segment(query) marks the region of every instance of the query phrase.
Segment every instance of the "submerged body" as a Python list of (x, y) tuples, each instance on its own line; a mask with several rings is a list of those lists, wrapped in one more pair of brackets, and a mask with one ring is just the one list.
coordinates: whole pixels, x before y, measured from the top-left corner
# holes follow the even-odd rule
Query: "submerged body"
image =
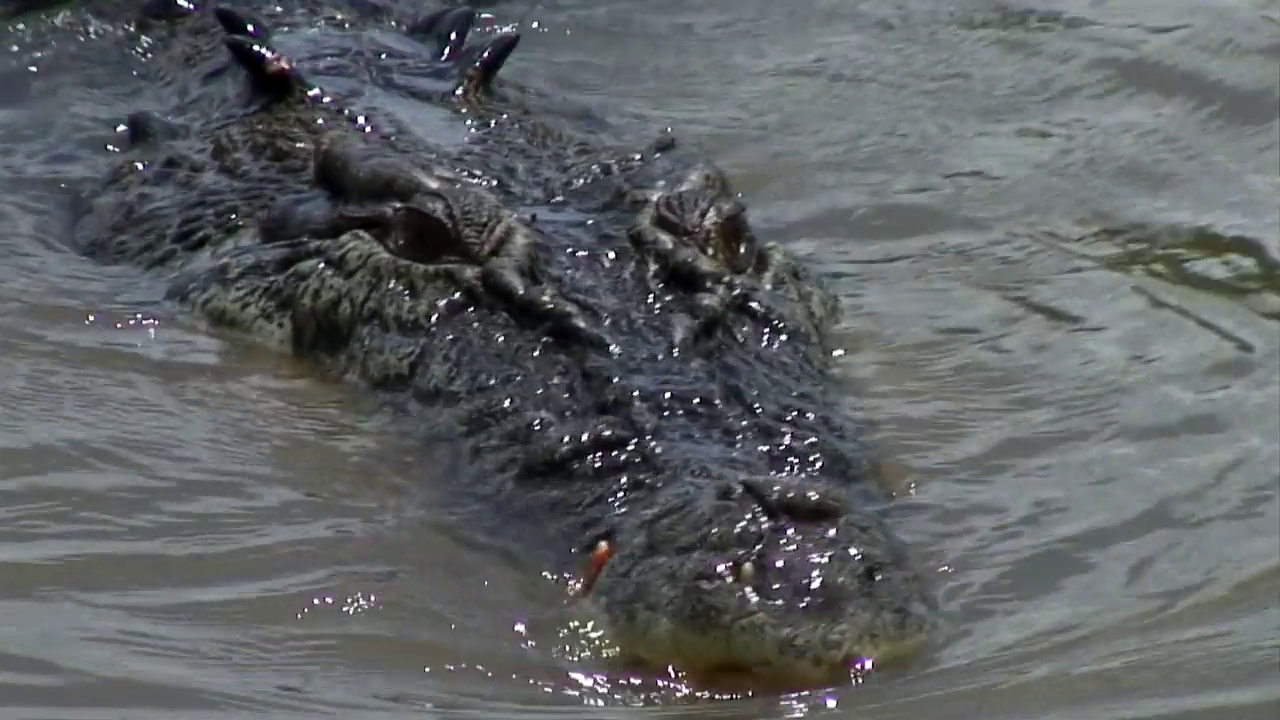
[[(200, 98), (223, 98), (196, 109), (158, 108), (179, 130), (138, 132), (128, 157), (86, 201), (72, 241), (79, 251), (103, 261), (126, 262), (172, 274), (169, 297), (215, 325), (247, 332), (409, 404), (427, 433), (449, 435), (472, 452), (473, 477), (457, 491), (483, 499), (494, 514), (553, 537), (565, 557), (606, 545), (610, 554), (591, 584), (590, 598), (625, 657), (700, 673), (730, 670), (764, 674), (792, 686), (827, 682), (861, 660), (907, 649), (926, 635), (934, 606), (929, 590), (880, 514), (888, 498), (869, 478), (874, 462), (858, 422), (840, 408), (823, 345), (835, 312), (832, 298), (779, 248), (760, 244), (721, 172), (709, 167), (686, 169), (619, 198), (614, 176), (582, 204), (588, 220), (521, 216), (493, 194), (430, 165), (431, 149), (386, 137), (315, 88), (257, 32), (236, 32), (250, 24), (223, 13), (215, 27), (201, 10), (174, 18), (170, 41), (193, 68), (230, 60), (238, 72), (202, 76)], [(455, 90), (441, 100), (483, 104), (484, 89), (516, 46), (513, 36), (497, 36), (472, 53), (462, 51), (470, 25), (466, 9), (445, 11), (418, 25), (428, 39), (423, 53), (458, 76)], [(502, 142), (525, 143), (497, 132), (477, 152), (502, 153)], [(196, 40), (182, 48), (184, 26)]]

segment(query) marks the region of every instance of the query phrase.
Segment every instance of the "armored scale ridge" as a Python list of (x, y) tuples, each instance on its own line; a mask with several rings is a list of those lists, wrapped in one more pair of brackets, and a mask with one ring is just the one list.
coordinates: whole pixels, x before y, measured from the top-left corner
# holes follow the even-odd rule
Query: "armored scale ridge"
[[(519, 35), (474, 33), (474, 10), (452, 6), (394, 26), (421, 40), (416, 50), (369, 59), (446, 81), (434, 103), (494, 120), (481, 141), (460, 150), (433, 146), (389, 118), (371, 117), (306, 81), (306, 33), (287, 37), (300, 47), (287, 58), (277, 48), (291, 22), (341, 33), (372, 19), (335, 21), (303, 0), (265, 21), (242, 6), (203, 7), (184, 0), (149, 0), (140, 10), (151, 58), (140, 63), (157, 88), (125, 125), (127, 149), (77, 203), (71, 246), (99, 262), (132, 264), (169, 278), (169, 299), (212, 326), (245, 333), (341, 375), (403, 411), (415, 432), (456, 442), (471, 458), (465, 483), (450, 478), (449, 496), (486, 510), (476, 522), (522, 546), (552, 548), (546, 562), (587, 571), (582, 592), (624, 658), (655, 667), (673, 666), (693, 674), (748, 673), (795, 688), (846, 678), (853, 664), (905, 652), (926, 639), (935, 605), (925, 581), (882, 516), (889, 497), (870, 477), (876, 462), (860, 423), (841, 407), (826, 344), (837, 306), (818, 280), (779, 247), (757, 239), (723, 171), (683, 159), (667, 142), (630, 156), (599, 148), (597, 162), (582, 162), (587, 144), (533, 115), (504, 127), (520, 100), (492, 82), (518, 46)], [(547, 192), (555, 173), (535, 171), (539, 157), (564, 172), (563, 191)], [(458, 168), (461, 157), (490, 173), (482, 183)], [(520, 204), (545, 197), (545, 213)], [(375, 8), (367, 17), (385, 23), (389, 11)]]

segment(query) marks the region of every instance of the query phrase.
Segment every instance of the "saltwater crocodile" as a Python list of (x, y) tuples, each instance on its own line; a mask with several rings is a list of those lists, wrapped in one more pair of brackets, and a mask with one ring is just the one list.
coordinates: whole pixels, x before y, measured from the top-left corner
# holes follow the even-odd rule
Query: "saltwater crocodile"
[[(242, 73), (205, 73), (198, 96), (223, 100), (184, 117), (177, 106), (161, 108), (181, 131), (133, 133), (136, 143), (102, 183), (86, 193), (71, 242), (80, 252), (104, 262), (126, 262), (170, 274), (169, 298), (215, 326), (240, 330), (361, 382), (411, 413), (424, 432), (452, 438), (471, 452), (469, 480), (449, 492), (483, 502), (504, 532), (527, 546), (546, 540), (560, 563), (579, 551), (592, 554), (588, 597), (623, 656), (656, 667), (673, 666), (697, 674), (744, 670), (790, 686), (809, 686), (839, 677), (864, 658), (895, 654), (925, 638), (934, 606), (927, 584), (882, 516), (887, 497), (869, 477), (874, 463), (860, 425), (832, 398), (833, 380), (813, 349), (823, 334), (823, 313), (797, 309), (822, 292), (797, 288), (807, 277), (781, 250), (760, 245), (721, 171), (704, 164), (619, 204), (590, 204), (590, 223), (553, 211), (535, 220), (514, 212), (497, 196), (430, 165), (431, 149), (381, 135), (358, 113), (344, 111), (267, 42), (267, 30), (244, 14), (180, 17), (169, 42), (206, 46), (210, 27), (242, 31), (220, 40)], [(470, 29), (460, 15), (443, 15), (423, 52), (459, 72), (459, 94), (478, 99), (515, 47), (516, 35), (496, 35), (476, 53), (449, 55)]]

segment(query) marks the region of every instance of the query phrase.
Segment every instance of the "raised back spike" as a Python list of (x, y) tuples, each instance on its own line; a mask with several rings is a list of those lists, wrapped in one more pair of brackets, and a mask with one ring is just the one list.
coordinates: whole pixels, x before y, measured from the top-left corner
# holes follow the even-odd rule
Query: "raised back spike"
[(430, 13), (409, 24), (406, 29), (407, 35), (433, 43), (437, 61), (453, 61), (461, 51), (476, 19), (476, 12), (467, 6), (456, 8), (447, 8)]
[(281, 100), (307, 88), (307, 83), (289, 61), (282, 54), (265, 44), (250, 38), (232, 35), (223, 39), (224, 44), (237, 63), (248, 75), (255, 88), (273, 100)]
[(261, 41), (268, 41), (271, 36), (270, 28), (261, 20), (250, 14), (222, 7), (217, 7), (212, 11), (215, 17), (227, 34), (249, 38)]
[(138, 10), (141, 19), (159, 22), (170, 22), (194, 15), (199, 12), (199, 5), (193, 0), (146, 0)]
[(484, 46), (476, 56), (475, 60), (466, 66), (459, 80), (455, 95), (470, 97), (488, 88), (520, 42), (521, 37), (518, 32), (498, 34)]

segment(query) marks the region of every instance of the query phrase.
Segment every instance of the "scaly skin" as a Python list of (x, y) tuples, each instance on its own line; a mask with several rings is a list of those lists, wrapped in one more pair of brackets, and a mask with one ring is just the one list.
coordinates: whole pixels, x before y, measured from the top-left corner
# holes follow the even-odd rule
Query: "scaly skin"
[[(425, 268), (424, 275), (470, 294), (479, 300), (498, 298), (512, 309), (547, 323), (546, 330), (607, 350), (611, 344), (590, 325), (581, 310), (540, 281), (532, 234), (515, 216), (484, 190), (456, 187), (438, 177), (422, 172), (400, 158), (374, 158), (366, 147), (341, 134), (328, 135), (316, 146), (315, 182), (354, 207), (336, 209), (326, 226), (309, 228), (307, 238), (335, 238), (357, 229), (372, 234), (388, 252)], [(360, 206), (371, 202), (388, 202), (370, 209)]]
[[(348, 122), (317, 126), (333, 104), (316, 102), (297, 70), (261, 43), (239, 38), (226, 43), (264, 103), (254, 113), (216, 112), (218, 124), (190, 126), (188, 137), (134, 150), (154, 159), (148, 171), (110, 175), (77, 232), (78, 249), (97, 258), (171, 270), (170, 298), (216, 326), (240, 330), (362, 382), (408, 410), (426, 433), (452, 438), (471, 450), (472, 473), (451, 492), (480, 501), (495, 528), (526, 546), (548, 546), (560, 562), (606, 541), (612, 552), (587, 598), (625, 657), (658, 667), (673, 666), (696, 673), (744, 669), (794, 688), (837, 680), (861, 657), (892, 655), (924, 639), (934, 606), (925, 582), (880, 514), (888, 500), (869, 478), (874, 463), (860, 426), (831, 398), (833, 381), (813, 350), (826, 326), (802, 304), (804, 276), (780, 250), (759, 245), (721, 174), (712, 167), (638, 197), (639, 209), (598, 211), (588, 202), (592, 225), (550, 217), (524, 222), (493, 196), (425, 163), (427, 157)], [(670, 329), (696, 306), (710, 307), (713, 320), (692, 353), (674, 351)], [(475, 63), (486, 83), (501, 65)]]
[[(193, 107), (186, 95), (166, 112), (140, 111), (126, 121), (128, 155), (122, 159), (84, 208), (73, 238), (82, 252), (105, 261), (134, 263), (147, 269), (184, 261), (190, 254), (240, 242), (283, 196), (299, 202), (317, 198), (317, 189), (311, 187), (312, 153), (325, 127), (345, 126), (363, 135), (379, 130), (307, 81), (284, 58), (258, 39), (269, 34), (258, 22), (255, 37), (227, 34), (226, 29), (244, 25), (237, 14), (221, 10), (177, 16), (166, 52), (185, 58), (186, 67), (197, 68), (199, 97), (219, 101), (218, 105)], [(499, 35), (467, 53), (457, 52), (439, 66), (457, 77), (455, 88), (440, 100), (475, 104), (518, 43), (518, 35)], [(191, 30), (194, 48), (225, 58), (235, 73), (206, 74), (204, 68), (221, 66), (218, 61), (192, 50), (181, 50), (181, 27)], [(461, 46), (461, 42), (445, 37), (440, 44)], [(400, 147), (390, 136), (383, 140), (391, 147)], [(454, 26), (442, 25), (439, 30), (449, 35)], [(169, 212), (154, 212), (158, 204)], [(408, 145), (409, 153), (421, 149)]]
[[(697, 320), (686, 335), (677, 337), (677, 343), (709, 333), (734, 311), (745, 313), (763, 323), (784, 322), (787, 315), (791, 316), (790, 330), (808, 333), (808, 340), (823, 355), (828, 354), (823, 342), (838, 318), (838, 305), (817, 277), (808, 276), (776, 243), (762, 243), (752, 232), (746, 217), (746, 208), (734, 194), (726, 175), (714, 166), (706, 165), (694, 168), (681, 183), (666, 189), (633, 190), (630, 195), (641, 207), (628, 235), (635, 250), (646, 262), (654, 278), (678, 286), (692, 297), (691, 315)], [(780, 317), (766, 305), (760, 291), (789, 290), (790, 308)]]

